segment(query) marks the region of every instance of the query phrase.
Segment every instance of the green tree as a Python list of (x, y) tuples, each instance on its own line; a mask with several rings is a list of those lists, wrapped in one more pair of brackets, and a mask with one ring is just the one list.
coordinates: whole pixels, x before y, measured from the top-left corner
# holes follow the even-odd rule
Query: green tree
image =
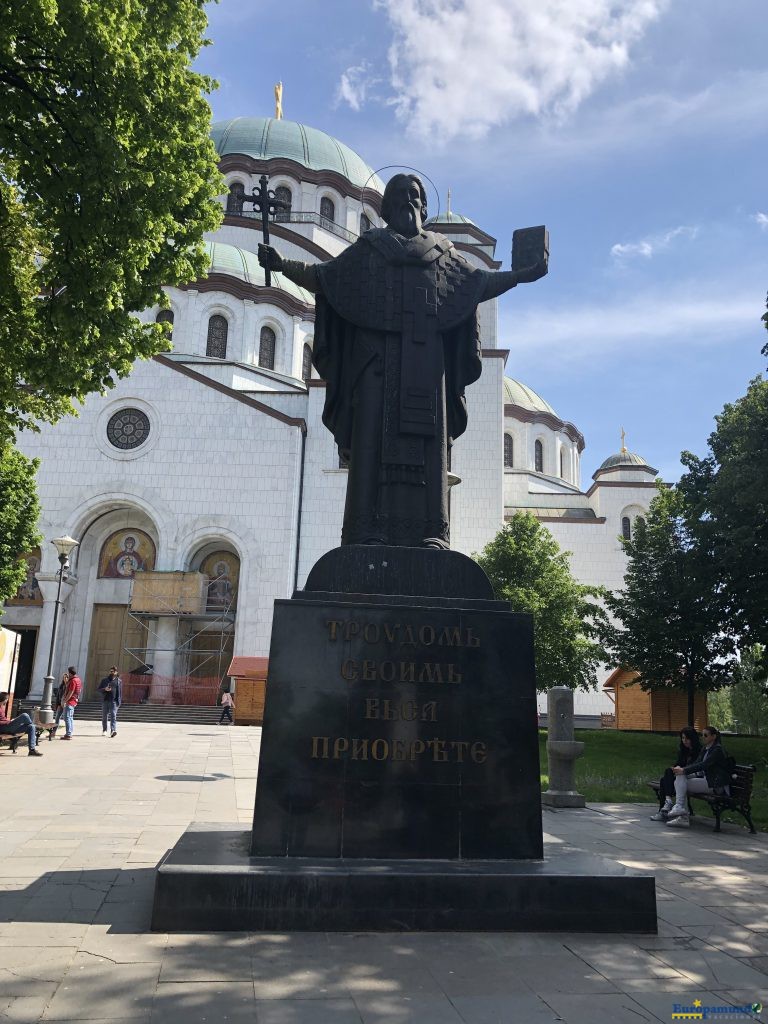
[(35, 475), (38, 464), (37, 460), (29, 460), (14, 448), (9, 442), (0, 448), (0, 602), (12, 597), (23, 582), (26, 574), (26, 564), (20, 555), (31, 550), (41, 541), (36, 527), (40, 511), (35, 486)]
[(214, 197), (223, 190), (209, 133), (210, 111), (205, 96), (214, 83), (190, 69), (203, 43), (206, 20), (202, 0), (98, 0), (0, 0), (0, 344), (0, 444), (17, 429), (56, 419), (71, 409), (71, 400), (112, 386), (113, 375), (126, 376), (134, 360), (169, 347), (161, 325), (143, 325), (132, 312), (163, 302), (161, 286), (193, 281), (208, 269), (202, 235), (218, 225), (221, 211)]
[(516, 513), (476, 559), (488, 575), (498, 599), (510, 602), (514, 612), (529, 612), (533, 617), (537, 686), (540, 691), (559, 685), (587, 689), (596, 686), (598, 665), (604, 660), (604, 651), (597, 637), (605, 619), (604, 608), (596, 601), (604, 595), (602, 589), (577, 583), (569, 570), (569, 552), (562, 552), (551, 534), (529, 513)]
[(690, 511), (681, 492), (659, 485), (658, 493), (651, 503), (647, 516), (636, 520), (632, 538), (624, 542), (628, 563), (622, 590), (606, 597), (606, 604), (613, 617), (604, 634), (604, 641), (613, 662), (639, 674), (638, 684), (648, 690), (676, 687), (688, 694), (688, 722), (694, 722), (694, 693), (716, 689), (730, 682), (734, 661), (734, 639), (730, 630), (717, 567), (711, 553), (698, 544), (690, 523)]
[(743, 650), (739, 664), (734, 672), (734, 682), (730, 692), (732, 718), (738, 731), (755, 735), (768, 735), (768, 665), (766, 661), (766, 647), (761, 644), (755, 644)]
[(723, 581), (733, 626), (742, 634), (744, 643), (768, 643), (768, 382), (759, 376), (750, 382), (746, 395), (725, 407), (716, 420), (717, 427), (708, 440), (709, 454), (703, 459), (685, 451), (681, 457), (688, 471), (681, 480), (680, 489), (691, 508), (698, 543), (711, 553)]

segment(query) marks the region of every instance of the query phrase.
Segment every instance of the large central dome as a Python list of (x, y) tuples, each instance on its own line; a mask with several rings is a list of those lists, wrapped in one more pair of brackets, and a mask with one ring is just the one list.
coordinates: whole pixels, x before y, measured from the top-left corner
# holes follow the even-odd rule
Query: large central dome
[(281, 158), (290, 159), (309, 169), (334, 171), (342, 175), (355, 186), (362, 188), (366, 185), (375, 191), (383, 194), (384, 184), (362, 158), (347, 146), (324, 132), (289, 120), (260, 117), (241, 117), (213, 123), (211, 134), (219, 157), (234, 154), (243, 154), (258, 160)]

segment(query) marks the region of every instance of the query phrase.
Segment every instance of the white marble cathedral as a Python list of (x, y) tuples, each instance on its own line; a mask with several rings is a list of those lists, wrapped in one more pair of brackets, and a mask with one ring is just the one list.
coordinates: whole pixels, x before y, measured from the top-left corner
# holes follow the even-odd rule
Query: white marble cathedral
[[(30, 554), (28, 580), (4, 611), (3, 626), (22, 632), (19, 694), (41, 695), (50, 645), (58, 567), (52, 538), (69, 535), (79, 540), (63, 595), (54, 674), (75, 663), (84, 679), (88, 696), (113, 662), (126, 674), (151, 666), (156, 677), (221, 680), (233, 655), (267, 655), (274, 598), (290, 596), (320, 555), (339, 543), (347, 475), (331, 436), (321, 423), (325, 384), (311, 370), (314, 313), (312, 296), (277, 273), (268, 289), (255, 255), (261, 236), (259, 221), (243, 201), (263, 173), (290, 209), (271, 224), (272, 242), (284, 256), (316, 263), (337, 255), (369, 226), (379, 226), (378, 207), (383, 184), (350, 148), (319, 130), (283, 119), (244, 117), (214, 124), (213, 135), (228, 188), (223, 225), (209, 238), (210, 268), (207, 278), (168, 291), (170, 310), (146, 309), (141, 318), (169, 320), (174, 351), (137, 366), (106, 395), (93, 394), (75, 417), (19, 438), (22, 451), (41, 460), (39, 487), (43, 510), (41, 550)], [(614, 587), (621, 585), (625, 560), (619, 540), (653, 497), (655, 470), (625, 448), (605, 460), (586, 491), (580, 485), (581, 432), (526, 385), (503, 375), (508, 351), (497, 335), (497, 300), (480, 306), (484, 373), (468, 391), (469, 427), (453, 448), (452, 470), (462, 481), (451, 490), (452, 546), (468, 554), (479, 551), (516, 509), (530, 509), (572, 555), (573, 574), (582, 581)], [(497, 269), (496, 240), (468, 219), (450, 211), (433, 222), (475, 266)], [(209, 580), (197, 604), (183, 604), (167, 580), (199, 581), (203, 572)], [(592, 714), (611, 708), (604, 695), (577, 695), (577, 712)], [(137, 599), (133, 577), (137, 571), (156, 591)], [(362, 206), (361, 188), (373, 189)]]

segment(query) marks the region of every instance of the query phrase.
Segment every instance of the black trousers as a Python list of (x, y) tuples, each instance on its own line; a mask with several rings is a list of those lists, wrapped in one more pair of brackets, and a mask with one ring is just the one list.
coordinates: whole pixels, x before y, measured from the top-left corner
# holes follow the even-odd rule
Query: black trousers
[(670, 766), (665, 771), (661, 778), (659, 783), (660, 787), (659, 792), (660, 799), (669, 797), (674, 800), (675, 796), (674, 780), (675, 776)]

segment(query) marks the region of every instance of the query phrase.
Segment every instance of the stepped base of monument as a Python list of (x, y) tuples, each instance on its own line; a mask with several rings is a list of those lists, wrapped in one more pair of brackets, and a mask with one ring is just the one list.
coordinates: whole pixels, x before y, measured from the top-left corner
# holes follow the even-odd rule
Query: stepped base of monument
[(160, 865), (156, 881), (152, 925), (154, 931), (540, 931), (615, 933), (657, 933), (655, 879), (591, 854), (554, 851), (539, 861), (370, 860), (250, 857), (251, 832), (238, 825), (191, 825)]

